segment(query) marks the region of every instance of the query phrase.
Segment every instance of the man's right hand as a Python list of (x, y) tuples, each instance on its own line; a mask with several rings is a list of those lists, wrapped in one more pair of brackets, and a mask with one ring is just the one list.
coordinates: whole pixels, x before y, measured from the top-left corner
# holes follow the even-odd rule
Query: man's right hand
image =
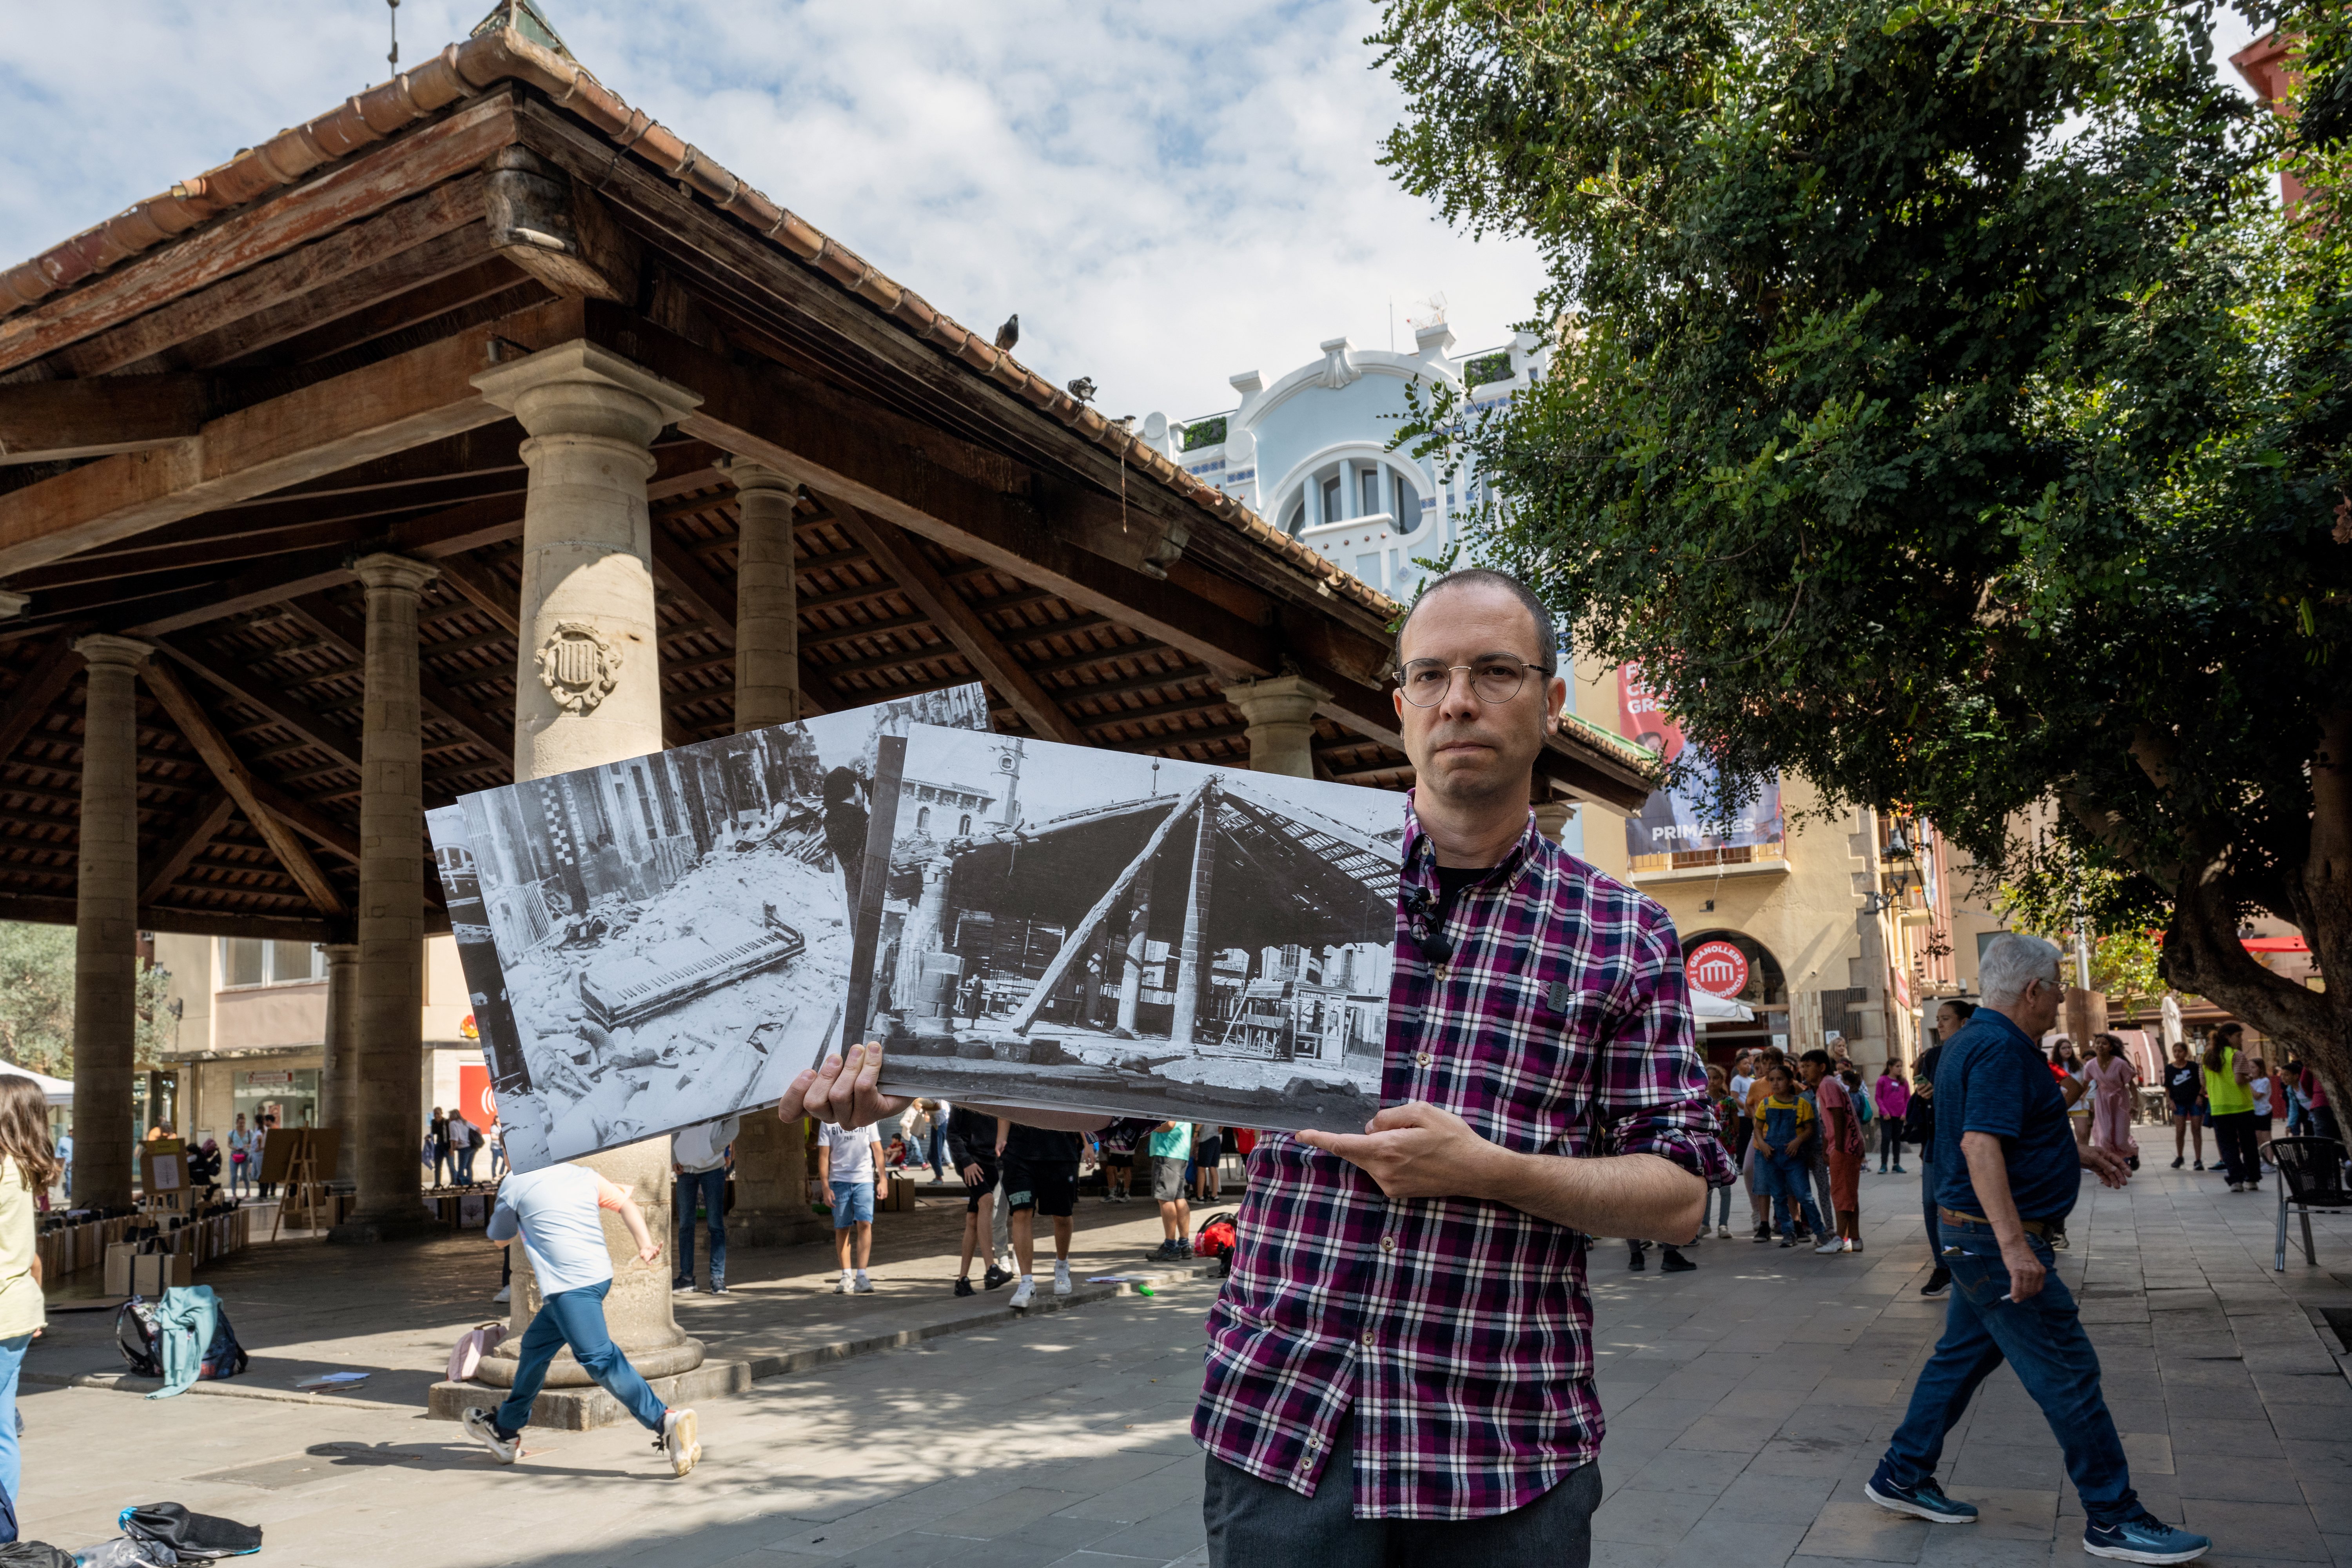
[(2047, 1270), (2027, 1239), (2021, 1236), (2015, 1242), (2003, 1242), (2000, 1250), (2003, 1262), (2010, 1274), (2012, 1285), (2008, 1300), (2015, 1303), (2023, 1303), (2040, 1292), (2044, 1285)]
[(841, 1127), (867, 1127), (905, 1110), (913, 1098), (881, 1095), (877, 1086), (883, 1058), (883, 1048), (877, 1042), (850, 1047), (843, 1057), (829, 1057), (814, 1069), (805, 1069), (793, 1079), (776, 1108), (781, 1120), (794, 1121), (804, 1115)]

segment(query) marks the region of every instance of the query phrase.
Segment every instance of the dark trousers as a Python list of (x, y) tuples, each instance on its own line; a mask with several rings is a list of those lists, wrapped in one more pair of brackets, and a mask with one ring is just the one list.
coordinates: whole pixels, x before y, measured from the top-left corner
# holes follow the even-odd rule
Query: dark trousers
[(1933, 1355), (1920, 1372), (1908, 1409), (1879, 1468), (1879, 1475), (1902, 1487), (1914, 1487), (1935, 1474), (1946, 1435), (1961, 1420), (1979, 1384), (2006, 1361), (2041, 1409), (2061, 1446), (2069, 1476), (2092, 1522), (2110, 1525), (2135, 1514), (2137, 1505), (2121, 1441), (2104, 1400), (2097, 1356), (2082, 1324), (2075, 1300), (2055, 1269), (2053, 1252), (2040, 1237), (2027, 1239), (2047, 1272), (2042, 1290), (2022, 1303), (2009, 1301), (2010, 1275), (1989, 1226), (1957, 1222), (1945, 1227), (1956, 1250), (1944, 1258), (1955, 1276), (1946, 1327)]
[(1591, 1561), (1591, 1517), (1602, 1496), (1597, 1464), (1581, 1465), (1535, 1500), (1508, 1513), (1465, 1521), (1360, 1519), (1352, 1515), (1354, 1414), (1350, 1412), (1334, 1436), (1331, 1453), (1312, 1499), (1264, 1480), (1211, 1456), (1206, 1457), (1203, 1514), (1211, 1568), (1457, 1568), (1461, 1564), (1543, 1564), (1545, 1568), (1587, 1568)]
[(1900, 1166), (1903, 1149), (1902, 1122), (1892, 1116), (1882, 1115), (1879, 1119), (1881, 1170), (1886, 1170), (1890, 1160), (1896, 1168)]
[(446, 1171), (450, 1162), (451, 1151), (447, 1142), (436, 1139), (433, 1143), (433, 1185), (437, 1186), (445, 1184)]
[(725, 1205), (728, 1172), (724, 1164), (710, 1171), (680, 1173), (676, 1180), (675, 1207), (677, 1227), (675, 1281), (690, 1285), (694, 1270), (698, 1205), (707, 1213), (709, 1236), (709, 1282), (714, 1289), (724, 1286), (727, 1251)]
[(2251, 1110), (2210, 1116), (2210, 1126), (2219, 1148), (2228, 1181), (2233, 1184), (2259, 1184), (2262, 1172), (2258, 1152), (2259, 1120)]
[(1926, 1236), (1929, 1248), (1932, 1267), (1945, 1268), (1948, 1264), (1942, 1255), (1943, 1243), (1937, 1198), (1937, 1178), (1927, 1145), (1922, 1145), (1916, 1157), (1921, 1177), (1921, 1191)]

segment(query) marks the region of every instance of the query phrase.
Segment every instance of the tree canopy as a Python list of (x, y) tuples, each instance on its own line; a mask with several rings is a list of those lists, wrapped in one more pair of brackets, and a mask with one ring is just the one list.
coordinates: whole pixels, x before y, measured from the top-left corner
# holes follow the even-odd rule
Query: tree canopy
[[(0, 921), (0, 1059), (51, 1076), (68, 1079), (73, 1076), (76, 931), (70, 925)], [(133, 1064), (139, 1069), (152, 1068), (174, 1040), (177, 1019), (170, 1011), (170, 971), (143, 961), (139, 966), (136, 984)]]
[[(1386, 151), (1395, 176), (1468, 229), (1530, 236), (1547, 250), (1553, 284), (1538, 314), (1558, 345), (1549, 378), (1504, 406), (1475, 415), (1442, 394), (1408, 430), (1422, 444), (1466, 447), (1508, 500), (1477, 549), (1533, 582), (1592, 654), (1643, 665), (1731, 780), (1796, 769), (1834, 806), (1901, 806), (1927, 814), (2000, 881), (2062, 859), (2105, 890), (2094, 913), (2108, 929), (2164, 925), (2166, 977), (2300, 1045), (2352, 1088), (2352, 985), (2325, 996), (2270, 973), (2238, 945), (2238, 924), (2259, 907), (2302, 928), (2326, 973), (2352, 976), (2352, 500), (2347, 500), (2347, 255), (2337, 200), (2352, 89), (2345, 18), (2314, 6), (2276, 19), (2304, 49), (2295, 116), (2275, 116), (2216, 79), (2210, 5), (1686, 0), (1549, 5), (1510, 0), (1391, 0), (1376, 39), (1410, 104)], [(2056, 804), (2056, 837), (2028, 842), (2011, 825), (2038, 804)], [(2274, 176), (2290, 163), (2311, 194), (2283, 214)]]

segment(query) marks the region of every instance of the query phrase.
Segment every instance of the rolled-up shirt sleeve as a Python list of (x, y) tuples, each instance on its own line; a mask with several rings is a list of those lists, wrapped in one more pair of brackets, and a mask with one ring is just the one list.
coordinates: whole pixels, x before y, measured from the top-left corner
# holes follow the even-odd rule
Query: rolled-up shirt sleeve
[(1632, 945), (1630, 969), (1595, 1068), (1596, 1110), (1604, 1146), (1610, 1153), (1650, 1152), (1667, 1159), (1715, 1186), (1729, 1186), (1737, 1175), (1717, 1128), (1704, 1069), (1695, 1044), (1694, 1021), (1678, 941), (1662, 909), (1653, 914)]

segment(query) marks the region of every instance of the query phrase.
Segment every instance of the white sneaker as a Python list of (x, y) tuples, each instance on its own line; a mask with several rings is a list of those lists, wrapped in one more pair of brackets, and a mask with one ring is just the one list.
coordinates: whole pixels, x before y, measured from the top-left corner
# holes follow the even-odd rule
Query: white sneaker
[(1832, 1237), (1813, 1249), (1816, 1255), (1831, 1255), (1840, 1253), (1844, 1249), (1845, 1242), (1843, 1237)]
[(853, 1276), (845, 1270), (840, 1276), (833, 1291), (837, 1294), (849, 1294), (853, 1292)]
[(1025, 1311), (1032, 1304), (1035, 1291), (1034, 1278), (1023, 1275), (1007, 1304), (1011, 1309), (1017, 1311)]
[(480, 1407), (467, 1407), (461, 1415), (461, 1426), (488, 1448), (499, 1463), (509, 1465), (515, 1463), (520, 1454), (520, 1433), (512, 1437), (503, 1437), (499, 1435), (490, 1411)]
[(1716, 1234), (1718, 1239), (1729, 1239), (1732, 1235), (1731, 1228), (1727, 1225), (1718, 1225)]
[(495, 1304), (505, 1304), (509, 1302), (511, 1298), (511, 1289), (509, 1285), (502, 1285), (492, 1298)]
[(860, 1270), (855, 1276), (854, 1293), (874, 1293), (874, 1285), (869, 1276), (865, 1270)]
[(1054, 1282), (1054, 1293), (1057, 1296), (1065, 1297), (1072, 1294), (1073, 1283), (1069, 1265), (1066, 1260), (1057, 1260), (1055, 1267)]
[(656, 1444), (669, 1457), (675, 1477), (684, 1477), (694, 1468), (700, 1456), (696, 1413), (690, 1408), (667, 1410), (664, 1416), (661, 1434)]

